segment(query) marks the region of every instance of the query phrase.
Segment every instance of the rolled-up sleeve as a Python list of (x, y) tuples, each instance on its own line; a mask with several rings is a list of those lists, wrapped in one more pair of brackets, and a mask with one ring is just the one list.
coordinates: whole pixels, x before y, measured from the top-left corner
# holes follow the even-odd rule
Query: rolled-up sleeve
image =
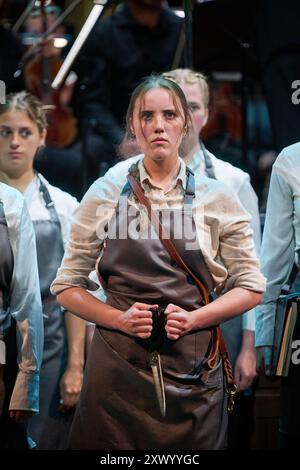
[[(253, 230), (253, 236), (257, 257), (260, 253), (261, 237), (260, 215), (259, 214), (258, 199), (256, 194), (253, 188), (250, 183), (249, 178), (246, 178), (243, 182), (237, 194), (240, 202), (242, 203), (242, 205), (251, 216), (251, 221), (250, 223)], [(243, 328), (248, 330), (255, 331), (255, 309), (251, 309), (243, 314), (242, 323), (243, 321)]]
[(51, 292), (55, 295), (71, 287), (80, 287), (92, 291), (97, 289), (100, 286), (90, 278), (89, 274), (94, 270), (97, 259), (101, 253), (106, 235), (106, 227), (114, 212), (120, 192), (120, 188), (107, 178), (100, 178), (91, 187), (74, 213), (72, 217), (70, 236), (61, 266), (58, 270), (57, 275), (51, 286)]
[(259, 268), (259, 261), (257, 257), (253, 239), (253, 231), (250, 225), (250, 219), (248, 214), (234, 195), (229, 193), (225, 193), (222, 198), (220, 210), (221, 216), (220, 240), (219, 245), (219, 254), (227, 270), (228, 275), (225, 284), (225, 291), (238, 287), (262, 293), (265, 291), (265, 279)]
[(11, 299), (10, 308), (12, 317), (16, 320), (17, 342), (18, 357), (17, 358), (19, 370), (9, 406), (10, 410), (29, 410), (35, 412), (39, 412), (39, 373), (42, 361), (43, 345), (43, 322), (36, 253), (35, 234), (29, 214), (24, 202), (22, 210), (20, 221), (18, 221), (15, 252), (14, 255), (14, 268), (11, 289)]

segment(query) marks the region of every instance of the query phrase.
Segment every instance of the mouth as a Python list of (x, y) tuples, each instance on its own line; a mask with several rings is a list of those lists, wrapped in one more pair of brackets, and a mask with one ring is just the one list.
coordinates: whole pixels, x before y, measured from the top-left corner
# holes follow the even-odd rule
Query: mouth
[(152, 142), (152, 143), (159, 144), (167, 143), (167, 140), (162, 138), (156, 138), (158, 139), (154, 139)]
[(21, 157), (22, 155), (22, 153), (20, 152), (14, 151), (16, 152), (9, 152), (9, 155), (12, 157)]

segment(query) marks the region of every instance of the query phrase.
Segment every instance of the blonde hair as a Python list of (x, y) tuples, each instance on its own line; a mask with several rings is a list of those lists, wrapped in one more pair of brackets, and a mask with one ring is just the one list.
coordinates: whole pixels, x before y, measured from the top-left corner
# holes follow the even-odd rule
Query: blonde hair
[(44, 105), (38, 98), (31, 94), (26, 91), (20, 91), (22, 92), (8, 94), (6, 98), (6, 102), (4, 104), (0, 104), (0, 115), (6, 112), (16, 110), (26, 112), (30, 119), (36, 124), (38, 128), (40, 133), (47, 128), (48, 124), (47, 122), (46, 111), (50, 109), (50, 107)]
[(164, 74), (161, 75), (165, 78), (173, 81), (179, 85), (184, 84), (193, 84), (198, 83), (203, 99), (203, 104), (205, 108), (208, 108), (210, 99), (209, 88), (207, 78), (204, 74), (194, 71), (190, 69), (176, 69), (171, 71), (162, 73)]

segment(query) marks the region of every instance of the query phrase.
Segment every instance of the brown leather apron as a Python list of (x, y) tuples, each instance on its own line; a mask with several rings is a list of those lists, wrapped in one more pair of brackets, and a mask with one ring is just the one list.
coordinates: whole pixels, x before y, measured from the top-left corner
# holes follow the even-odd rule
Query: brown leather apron
[[(165, 340), (159, 351), (161, 359), (166, 399), (166, 416), (162, 417), (158, 406), (149, 359), (149, 341), (136, 338), (117, 331), (98, 326), (95, 332), (87, 362), (82, 392), (71, 431), (70, 449), (126, 450), (165, 449), (223, 449), (226, 444), (227, 417), (222, 366), (221, 362), (208, 373), (203, 366), (210, 345), (211, 333), (209, 329), (197, 331), (184, 336), (176, 341)], [(172, 303), (190, 311), (203, 305), (197, 286), (171, 259), (158, 237), (153, 232), (150, 240), (140, 237), (124, 237), (124, 227), (132, 227), (139, 218), (126, 203), (131, 190), (125, 185), (114, 218), (109, 227), (103, 256), (98, 267), (101, 281), (106, 288), (107, 303), (125, 312), (135, 301), (164, 306)], [(191, 210), (187, 211), (177, 210), (162, 210), (161, 215), (165, 227), (174, 235), (178, 223), (188, 226), (196, 233)], [(186, 252), (195, 274), (200, 274), (204, 259), (198, 247)], [(187, 239), (191, 244), (191, 234), (183, 230), (182, 237), (173, 240), (180, 254), (184, 253)], [(186, 190), (185, 201), (191, 203), (190, 196)], [(114, 238), (111, 234), (120, 235)]]

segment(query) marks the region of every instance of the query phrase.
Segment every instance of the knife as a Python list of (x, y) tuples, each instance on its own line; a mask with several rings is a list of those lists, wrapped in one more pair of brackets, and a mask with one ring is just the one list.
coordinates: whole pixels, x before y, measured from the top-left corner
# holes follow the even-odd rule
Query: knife
[(152, 371), (156, 395), (158, 400), (160, 410), (163, 417), (165, 417), (166, 409), (166, 402), (165, 395), (161, 364), (160, 355), (156, 350), (150, 353), (150, 364)]

